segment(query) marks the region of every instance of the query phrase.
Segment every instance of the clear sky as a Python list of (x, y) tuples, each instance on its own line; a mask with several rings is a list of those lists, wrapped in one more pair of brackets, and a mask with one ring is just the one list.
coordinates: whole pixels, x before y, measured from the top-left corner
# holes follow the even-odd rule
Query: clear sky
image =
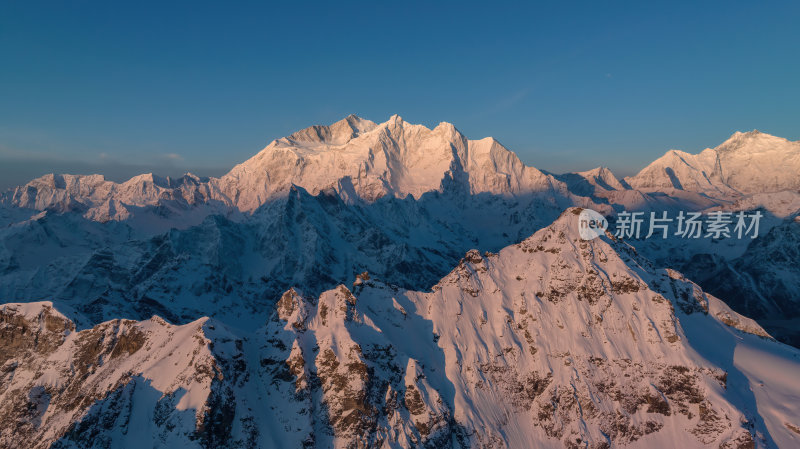
[(397, 112), (407, 121), (432, 126), (447, 120), (472, 139), (493, 135), (530, 165), (557, 172), (585, 170), (604, 164), (622, 176), (633, 173), (672, 147), (694, 152), (719, 144), (735, 131), (757, 129), (794, 140), (800, 139), (800, 2), (634, 2), (574, 1), (516, 4), (452, 2), (283, 2), (277, 5), (237, 2), (162, 2), (8, 1), (0, 3), (0, 189), (48, 172), (100, 172), (116, 180), (144, 171), (173, 175), (187, 170), (216, 176), (260, 150), (270, 141), (312, 124), (328, 124), (352, 113), (381, 123)]

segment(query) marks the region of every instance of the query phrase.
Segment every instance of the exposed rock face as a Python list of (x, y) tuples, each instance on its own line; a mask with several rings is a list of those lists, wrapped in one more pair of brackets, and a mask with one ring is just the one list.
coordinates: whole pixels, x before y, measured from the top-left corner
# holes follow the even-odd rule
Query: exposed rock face
[[(734, 416), (745, 417), (739, 405), (719, 393), (726, 369), (698, 358), (682, 319), (696, 316), (711, 324), (716, 316), (733, 312), (674, 271), (656, 270), (625, 244), (612, 241), (581, 241), (576, 235), (575, 216), (569, 211), (551, 226), (518, 245), (485, 257), (469, 252), (463, 264), (434, 287), (434, 293), (416, 296), (417, 310), (427, 310), (446, 357), (449, 379), (457, 379), (455, 403), (503, 405), (504, 414), (475, 414), (469, 406), (455, 412), (457, 421), (481, 423), (475, 427), (495, 430), (476, 437), (482, 444), (514, 447), (510, 436), (519, 429), (527, 429), (515, 441), (558, 439), (565, 447), (609, 447), (644, 441), (655, 442), (683, 432), (694, 437), (685, 443), (691, 447), (722, 443), (747, 431)], [(756, 323), (733, 314), (729, 323), (765, 336)], [(495, 335), (490, 343), (481, 338), (486, 335)], [(534, 422), (534, 430), (525, 428)]]
[(292, 290), (283, 295), (278, 305), (278, 312), (266, 328), (261, 365), (267, 368), (264, 374), (273, 387), (267, 393), (272, 403), (297, 403), (298, 413), (285, 413), (277, 419), (287, 427), (296, 429), (296, 445), (308, 445), (362, 448), (399, 444), (404, 447), (438, 447), (451, 440), (457, 429), (452, 420), (452, 413), (438, 393), (428, 382), (418, 361), (398, 352), (392, 342), (385, 338), (366, 315), (359, 310), (358, 299), (343, 285), (314, 299), (306, 298)]
[[(17, 354), (24, 351), (32, 351), (38, 354), (47, 355), (56, 350), (63, 342), (66, 336), (70, 331), (74, 331), (74, 325), (62, 315), (54, 310), (50, 304), (38, 307), (34, 304), (20, 304), (14, 305), (10, 304), (0, 307), (0, 339), (2, 343), (0, 347), (0, 365), (5, 365), (8, 361), (16, 358)], [(13, 361), (9, 366), (15, 365)]]
[[(0, 447), (105, 447), (152, 439), (155, 445), (184, 439), (197, 432), (196, 428), (205, 422), (202, 406), (219, 371), (201, 330), (205, 319), (179, 327), (173, 326), (156, 317), (144, 322), (114, 320), (78, 332), (68, 319), (53, 309), (51, 303), (8, 304), (2, 307), (2, 349), (6, 358), (0, 392), (5, 407), (2, 413), (3, 427), (0, 433)], [(142, 422), (147, 423), (146, 434), (135, 433)]]
[[(330, 126), (314, 126), (277, 140), (221, 178), (139, 176), (120, 184), (98, 176), (47, 175), (0, 197), (0, 297), (12, 302), (52, 298), (53, 303), (8, 304), (0, 309), (1, 447), (106, 447), (110, 446), (199, 447), (638, 447), (664, 443), (689, 447), (793, 447), (798, 437), (797, 352), (774, 343), (760, 325), (734, 312), (706, 290), (782, 333), (775, 335), (795, 344), (800, 286), (798, 267), (798, 143), (759, 133), (738, 133), (717, 148), (694, 155), (674, 150), (624, 182), (604, 168), (556, 176), (527, 166), (494, 139), (469, 140), (448, 122), (431, 129), (393, 117), (382, 125), (352, 116)], [(573, 208), (546, 229), (528, 237), (575, 204), (611, 215), (618, 211), (759, 210), (766, 216), (756, 240), (632, 242), (636, 249), (607, 236), (590, 242), (577, 239)], [(704, 290), (674, 270), (659, 269), (639, 255), (687, 272)]]
[[(268, 318), (268, 310), (283, 291), (294, 286), (316, 295), (341, 283), (350, 284), (358, 273), (368, 270), (381, 279), (408, 288), (423, 288), (435, 284), (468, 249), (476, 246), (496, 250), (511, 241), (518, 241), (557, 216), (561, 207), (535, 198), (504, 199), (495, 197), (475, 198), (474, 208), (458, 206), (459, 196), (435, 195), (419, 201), (389, 198), (370, 204), (346, 204), (335, 191), (313, 196), (301, 188), (293, 188), (284, 199), (268, 204), (246, 220), (212, 214), (197, 225), (144, 237), (134, 222), (97, 223), (73, 214), (49, 214), (0, 230), (0, 296), (22, 301), (52, 298), (59, 307), (62, 303), (93, 324), (118, 317), (145, 319), (156, 314), (179, 324), (203, 315), (247, 321), (251, 330)], [(482, 216), (487, 209), (498, 210), (489, 218)]]
[[(494, 139), (469, 140), (448, 122), (429, 129), (394, 116), (381, 124), (351, 116), (329, 126), (313, 126), (276, 140), (221, 178), (201, 178), (190, 174), (174, 179), (145, 174), (117, 184), (96, 175), (48, 175), (0, 195), (0, 296), (8, 301), (36, 301), (47, 297), (79, 323), (96, 324), (113, 318), (146, 319), (155, 314), (178, 324), (206, 315), (239, 321), (250, 330), (261, 325), (279, 294), (294, 286), (314, 296), (341, 283), (350, 285), (357, 274), (369, 269), (380, 280), (421, 291), (438, 282), (470, 247), (491, 252), (520, 241), (553, 220), (568, 206), (589, 207), (610, 217), (620, 211), (659, 211), (762, 210), (766, 216), (762, 224), (763, 257), (735, 260), (744, 254), (749, 241), (701, 242), (676, 239), (632, 243), (652, 261), (688, 271), (692, 278), (748, 316), (755, 316), (782, 340), (799, 344), (795, 334), (800, 273), (790, 262), (774, 264), (769, 255), (787, 236), (769, 230), (800, 211), (797, 177), (798, 143), (756, 132), (736, 134), (720, 146), (695, 155), (674, 150), (624, 182), (604, 168), (555, 176), (526, 165)], [(691, 265), (695, 256), (712, 261), (720, 270)], [(719, 270), (722, 277), (704, 275)]]
[(256, 332), (233, 331), (218, 321), (204, 319), (177, 327), (156, 317), (140, 322), (113, 320), (81, 331), (46, 303), (4, 305), (0, 310), (0, 353), (4, 359), (0, 381), (1, 447), (102, 447), (131, 445), (161, 447), (436, 447), (645, 447), (679, 445), (686, 447), (790, 447), (796, 439), (800, 369), (800, 352), (772, 340), (754, 321), (741, 316), (673, 270), (656, 269), (627, 244), (607, 236), (586, 242), (577, 237), (577, 210), (571, 208), (552, 225), (496, 254), (472, 251), (429, 292), (410, 291), (383, 284), (362, 273), (352, 291), (342, 285), (313, 297), (291, 288), (274, 304), (271, 318)]

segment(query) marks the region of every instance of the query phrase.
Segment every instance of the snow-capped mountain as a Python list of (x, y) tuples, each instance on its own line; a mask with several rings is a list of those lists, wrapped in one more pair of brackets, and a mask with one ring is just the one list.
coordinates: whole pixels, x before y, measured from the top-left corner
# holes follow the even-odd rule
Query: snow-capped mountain
[(535, 168), (524, 165), (516, 155), (491, 138), (474, 141), (467, 140), (451, 123), (442, 123), (433, 129), (408, 123), (396, 115), (381, 125), (352, 116), (330, 126), (316, 126), (274, 141), (252, 158), (236, 167), (219, 181), (222, 190), (240, 210), (252, 211), (277, 195), (284, 194), (293, 184), (302, 187), (313, 194), (330, 187), (349, 199), (353, 197), (369, 201), (388, 195), (400, 198), (410, 195), (416, 199), (428, 192), (441, 190), (447, 181), (472, 193), (515, 194), (551, 189), (551, 179)]
[(572, 201), (550, 197), (501, 198), (432, 193), (419, 200), (388, 197), (369, 204), (348, 204), (333, 190), (313, 196), (300, 187), (292, 187), (285, 197), (262, 206), (256, 214), (241, 220), (212, 214), (196, 225), (142, 238), (141, 230), (128, 221), (95, 222), (74, 214), (47, 213), (0, 230), (0, 296), (22, 301), (52, 299), (58, 308), (68, 307), (94, 324), (117, 317), (144, 319), (156, 313), (174, 322), (187, 322), (204, 315), (260, 322), (267, 317), (264, 308), (271, 305), (281, 293), (293, 285), (315, 295), (342, 282), (352, 283), (358, 273), (368, 270), (385, 280), (409, 288), (429, 288), (471, 247), (496, 250), (511, 242), (520, 240), (553, 219)]
[(677, 150), (671, 150), (635, 175), (624, 180), (633, 188), (646, 191), (663, 191), (673, 189), (700, 192), (716, 197), (725, 197), (754, 194), (760, 194), (790, 190), (796, 191), (800, 190), (800, 143), (752, 130), (745, 133), (737, 132), (716, 148), (708, 148), (696, 155)]
[[(798, 144), (760, 133), (739, 133), (703, 157), (672, 152), (625, 182), (605, 168), (556, 176), (526, 165), (494, 139), (468, 140), (451, 124), (443, 123), (433, 129), (407, 123), (396, 115), (380, 125), (351, 115), (331, 126), (313, 126), (277, 140), (221, 178), (139, 176), (123, 183), (113, 183), (97, 175), (48, 175), (5, 193), (0, 201), (0, 295), (10, 301), (52, 300), (59, 309), (70, 308), (76, 320), (95, 324), (113, 318), (145, 319), (155, 313), (182, 324), (205, 314), (257, 323), (264, 319), (262, 310), (292, 285), (314, 296), (368, 269), (383, 280), (411, 289), (428, 289), (470, 248), (493, 251), (520, 241), (552, 220), (568, 206), (588, 207), (610, 216), (620, 211), (660, 211), (763, 210), (762, 236), (800, 210), (800, 192), (796, 190), (747, 194), (741, 183), (767, 173), (790, 184), (796, 177), (792, 162)], [(694, 270), (688, 265), (695, 256), (714, 254), (727, 264), (745, 252), (748, 240), (702, 241), (631, 241), (643, 253), (660, 264)], [(762, 315), (761, 310), (796, 310), (792, 307), (771, 308), (771, 283), (743, 280), (754, 289), (728, 289), (741, 297), (727, 298), (739, 311), (768, 320), (794, 318), (786, 315)], [(714, 277), (698, 276), (706, 289), (721, 293)], [(645, 187), (635, 180), (669, 179), (670, 185)], [(800, 272), (789, 263), (783, 274), (800, 280)], [(782, 155), (783, 165), (776, 167), (768, 155)], [(798, 302), (797, 295), (788, 289), (789, 302)], [(708, 164), (722, 167), (715, 176)]]
[[(47, 175), (5, 193), (0, 200), (2, 206), (31, 211), (76, 212), (93, 221), (132, 221), (135, 227), (153, 232), (194, 225), (210, 214), (253, 213), (263, 206), (288, 195), (294, 185), (316, 195), (324, 191), (336, 191), (346, 203), (371, 202), (387, 197), (420, 199), (425, 193), (452, 191), (508, 197), (531, 195), (564, 197), (577, 204), (586, 199), (627, 209), (660, 208), (674, 203), (700, 210), (734, 203), (771, 209), (773, 201), (767, 194), (779, 192), (789, 197), (790, 209), (776, 207), (785, 216), (795, 211), (799, 196), (800, 144), (756, 131), (736, 134), (719, 146), (694, 155), (673, 149), (632, 177), (621, 181), (606, 168), (561, 175), (548, 174), (522, 163), (517, 156), (494, 139), (468, 140), (452, 124), (444, 122), (433, 129), (408, 123), (396, 115), (380, 125), (352, 115), (329, 126), (313, 126), (272, 142), (267, 147), (220, 178), (201, 178), (191, 174), (175, 179), (146, 174), (121, 183), (108, 182), (100, 175)], [(17, 216), (4, 211), (0, 217), (7, 224)]]
[(800, 294), (800, 277), (797, 272), (797, 266), (800, 259), (800, 219), (795, 217), (786, 220), (771, 229), (764, 235), (752, 241), (739, 257), (725, 258), (712, 252), (696, 254), (681, 266), (682, 271), (698, 283), (707, 286), (707, 290), (721, 298), (725, 298), (726, 302), (737, 310), (746, 311), (748, 316), (758, 319), (775, 337), (800, 348)]
[(433, 129), (406, 123), (396, 115), (381, 125), (352, 116), (330, 126), (314, 126), (277, 140), (221, 178), (185, 177), (179, 180), (143, 175), (117, 185), (98, 176), (48, 175), (7, 193), (0, 209), (6, 227), (0, 229), (0, 296), (20, 301), (52, 299), (59, 308), (68, 307), (92, 324), (118, 317), (145, 319), (155, 313), (175, 322), (186, 322), (206, 314), (258, 321), (266, 318), (256, 313), (293, 285), (313, 294), (354, 279), (355, 275), (367, 269), (389, 282), (409, 288), (427, 288), (444, 275), (466, 250), (476, 247), (492, 251), (519, 240), (554, 219), (564, 208), (576, 204), (610, 212), (610, 207), (571, 193), (566, 184), (525, 164), (493, 139), (470, 141), (446, 122)]
[(91, 219), (101, 221), (128, 219), (144, 208), (157, 206), (174, 212), (201, 206), (208, 213), (220, 212), (226, 209), (252, 213), (267, 203), (286, 196), (293, 186), (299, 186), (314, 195), (326, 190), (334, 190), (349, 202), (361, 200), (371, 202), (386, 196), (420, 198), (424, 193), (460, 189), (472, 194), (486, 193), (504, 196), (556, 191), (565, 196), (569, 194), (554, 178), (522, 163), (517, 156), (492, 138), (473, 141), (467, 139), (450, 123), (442, 123), (433, 129), (407, 123), (397, 115), (379, 125), (352, 115), (329, 126), (313, 126), (272, 142), (260, 152), (220, 178), (199, 178), (190, 174), (178, 179), (162, 178), (151, 175), (142, 175), (120, 184), (107, 181), (101, 176), (47, 175), (7, 193), (2, 202), (15, 207), (39, 210), (76, 211)]
[[(759, 133), (738, 133), (720, 146), (695, 155), (672, 151), (631, 178), (620, 180), (606, 168), (556, 175), (530, 167), (492, 138), (469, 140), (448, 122), (431, 129), (393, 117), (381, 124), (351, 116), (329, 126), (314, 126), (277, 140), (220, 178), (139, 176), (120, 184), (96, 175), (47, 175), (0, 196), (0, 299), (0, 334), (1, 447), (126, 447), (134, 444), (161, 447), (635, 447), (667, 446), (742, 448), (796, 446), (800, 437), (798, 376), (800, 353), (769, 338), (768, 333), (798, 345), (795, 324), (800, 317), (799, 229), (798, 143)], [(759, 211), (765, 215), (757, 239), (635, 240), (624, 243), (608, 235), (589, 242), (578, 239), (575, 206), (590, 208), (613, 219), (620, 211)], [(703, 289), (674, 270), (658, 267), (680, 268)]]
[(741, 316), (674, 270), (657, 268), (610, 234), (588, 242), (578, 238), (578, 209), (568, 209), (550, 226), (494, 254), (471, 251), (428, 292), (401, 289), (360, 275), (350, 290), (342, 285), (313, 297), (292, 289), (282, 295), (259, 330), (245, 332), (208, 317), (177, 326), (155, 317), (142, 321), (114, 320), (81, 330), (48, 303), (8, 304), (0, 308), (0, 396), (2, 400), (0, 443), (5, 447), (188, 447), (641, 447), (796, 447), (800, 441), (800, 385), (800, 351), (773, 341), (754, 321)]
[[(220, 178), (202, 178), (189, 174), (177, 179), (159, 177), (151, 174), (137, 176), (123, 183), (108, 182), (100, 175), (47, 175), (5, 193), (0, 200), (3, 206), (30, 211), (77, 212), (94, 221), (132, 221), (135, 227), (152, 232), (191, 226), (211, 214), (251, 214), (267, 204), (287, 196), (294, 185), (314, 195), (333, 190), (347, 203), (370, 202), (387, 197), (420, 199), (425, 193), (455, 191), (473, 195), (562, 197), (576, 205), (607, 204), (632, 210), (656, 209), (678, 205), (696, 210), (730, 206), (735, 202), (743, 206), (773, 208), (785, 216), (796, 211), (799, 198), (800, 143), (754, 131), (736, 134), (719, 146), (695, 155), (673, 149), (634, 176), (621, 181), (606, 168), (561, 175), (548, 174), (522, 163), (517, 156), (494, 139), (469, 140), (450, 123), (443, 122), (433, 129), (408, 123), (396, 115), (380, 125), (352, 115), (329, 126), (313, 126), (271, 142), (264, 149)], [(768, 194), (779, 192), (788, 198), (789, 208), (776, 206)], [(0, 217), (8, 224), (15, 218), (4, 212)]]
[[(800, 297), (800, 256), (797, 252), (800, 223), (796, 218), (800, 210), (800, 143), (756, 131), (744, 133), (738, 131), (718, 147), (693, 154), (673, 149), (634, 175), (614, 185), (608, 169), (596, 169), (588, 172), (560, 175), (574, 193), (587, 196), (598, 202), (605, 200), (628, 211), (669, 211), (673, 217), (678, 211), (757, 211), (764, 215), (759, 236), (753, 241), (736, 239), (720, 240), (688, 240), (677, 238), (630, 241), (645, 255), (660, 264), (682, 269), (707, 290), (724, 299), (739, 312), (755, 318), (783, 341), (800, 347), (800, 336), (797, 331)], [(652, 197), (660, 198), (654, 205)]]

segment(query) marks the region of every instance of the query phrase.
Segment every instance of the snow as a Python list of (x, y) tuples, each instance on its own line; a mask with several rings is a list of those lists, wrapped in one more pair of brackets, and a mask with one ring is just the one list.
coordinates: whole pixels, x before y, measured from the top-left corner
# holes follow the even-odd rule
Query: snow
[(710, 326), (704, 322), (693, 317), (684, 319), (684, 327), (691, 342), (700, 355), (728, 371), (729, 384), (728, 389), (733, 395), (739, 396), (740, 406), (752, 413), (756, 413), (766, 426), (765, 438), (780, 448), (796, 447), (800, 442), (800, 435), (789, 428), (787, 424), (797, 427), (797, 418), (800, 414), (800, 386), (797, 381), (800, 375), (800, 350), (751, 335), (734, 333), (730, 329), (720, 325)]
[(53, 308), (53, 303), (49, 301), (36, 301), (38, 302), (18, 303), (8, 303), (0, 305), (0, 313), (5, 314), (18, 315), (29, 321), (39, 323), (44, 313), (52, 314), (58, 317), (66, 319), (62, 314)]
[[(798, 143), (756, 132), (738, 133), (718, 147), (695, 154), (672, 150), (636, 175), (621, 181), (605, 167), (554, 176), (527, 165), (492, 137), (471, 141), (446, 121), (430, 129), (395, 116), (380, 124), (351, 115), (332, 125), (311, 127), (277, 140), (221, 178), (138, 176), (119, 184), (99, 176), (47, 175), (6, 193), (0, 200), (0, 296), (10, 301), (51, 299), (47, 302), (5, 304), (0, 311), (26, 319), (44, 332), (45, 315), (74, 320), (79, 332), (66, 329), (57, 351), (31, 357), (8, 379), (13, 387), (61, 392), (72, 383), (77, 357), (86, 351), (85, 335), (103, 334), (104, 349), (80, 387), (102, 399), (73, 412), (57, 408), (53, 399), (35, 397), (45, 438), (59, 438), (70, 423), (119, 413), (109, 437), (123, 447), (136, 433), (154, 435), (152, 444), (194, 445), (183, 437), (231, 396), (237, 415), (230, 438), (245, 446), (250, 439), (265, 447), (298, 446), (312, 437), (322, 447), (393, 440), (403, 447), (415, 446), (428, 428), (430, 438), (465, 438), (476, 445), (493, 443), (513, 447), (560, 447), (577, 439), (641, 447), (671, 444), (694, 448), (743, 436), (743, 420), (753, 427), (757, 445), (797, 446), (798, 351), (773, 341), (756, 321), (740, 315), (674, 270), (698, 255), (711, 254), (757, 290), (751, 301), (766, 304), (778, 287), (792, 291), (800, 277), (791, 264), (800, 208)], [(762, 210), (768, 212), (756, 241), (634, 241), (631, 246), (606, 236), (587, 243), (576, 237), (575, 204), (612, 216), (622, 210)], [(700, 405), (669, 398), (675, 409), (686, 406), (691, 413), (658, 414), (639, 408), (631, 412), (599, 386), (614, 381), (619, 394), (654, 394), (672, 365), (687, 368), (722, 425), (698, 432)], [(137, 331), (147, 336), (145, 346), (119, 359), (110, 356), (114, 341)], [(371, 415), (351, 406), (353, 400), (373, 401), (371, 388), (380, 388), (381, 411), (397, 397), (393, 415)], [(625, 434), (610, 436), (603, 424), (623, 412)], [(578, 397), (581, 409), (548, 410), (547, 404)], [(297, 286), (285, 311), (272, 305), (287, 286)], [(178, 432), (165, 431), (155, 411), (163, 409)], [(363, 279), (346, 288), (364, 270), (387, 283)], [(547, 378), (549, 383), (534, 395), (528, 385)], [(353, 425), (363, 421), (374, 433), (362, 436)], [(776, 311), (791, 304), (791, 296), (770, 307)], [(715, 376), (728, 372), (726, 388)], [(661, 428), (645, 435), (646, 426)]]
[[(0, 202), (0, 296), (10, 301), (50, 299), (81, 326), (117, 317), (141, 319), (156, 313), (183, 324), (205, 314), (242, 321), (245, 328), (257, 328), (265, 317), (259, 302), (270, 301), (288, 287), (297, 286), (316, 294), (341, 282), (351, 283), (355, 274), (369, 269), (383, 279), (409, 288), (428, 289), (469, 248), (493, 251), (519, 241), (551, 221), (566, 207), (581, 206), (612, 216), (621, 211), (662, 211), (765, 210), (762, 235), (800, 211), (800, 194), (796, 190), (744, 195), (696, 171), (711, 165), (717, 153), (790, 154), (797, 144), (762, 134), (739, 134), (718, 148), (695, 156), (673, 150), (635, 178), (667, 181), (664, 187), (631, 188), (605, 168), (555, 176), (524, 164), (492, 137), (471, 141), (446, 121), (431, 129), (410, 123), (397, 116), (379, 124), (352, 115), (330, 126), (314, 126), (275, 141), (221, 178), (202, 178), (189, 174), (176, 180), (145, 173), (119, 185), (99, 176), (49, 175), (6, 193)], [(645, 255), (665, 265), (684, 266), (697, 254), (715, 254), (732, 263), (743, 256), (749, 241), (732, 239), (718, 242), (675, 239), (633, 242)], [(682, 183), (680, 189), (656, 171), (671, 168)], [(789, 167), (774, 171), (787, 179), (796, 179)], [(697, 181), (697, 191), (689, 190), (692, 179)], [(761, 158), (746, 165), (761, 165)]]
[[(430, 426), (436, 436), (451, 433), (449, 416), (466, 429), (464, 438), (476, 445), (493, 441), (507, 447), (560, 447), (568, 440), (605, 441), (604, 420), (623, 409), (607, 388), (620, 388), (620, 394), (652, 394), (675, 365), (693, 374), (704, 407), (717, 417), (700, 427), (697, 406), (669, 393), (673, 413), (664, 415), (640, 409), (626, 414), (625, 432), (612, 438), (636, 448), (680, 443), (686, 447), (703, 447), (743, 436), (745, 420), (753, 426), (757, 446), (771, 443), (790, 448), (798, 442), (791, 428), (798, 413), (800, 351), (771, 340), (755, 322), (737, 314), (673, 270), (661, 270), (609, 235), (587, 242), (577, 237), (577, 209), (568, 209), (554, 223), (521, 242), (490, 255), (472, 251), (429, 292), (404, 290), (362, 278), (352, 293), (342, 285), (313, 299), (288, 291), (265, 327), (255, 332), (235, 330), (218, 321), (204, 318), (176, 327), (157, 317), (140, 322), (114, 321), (67, 335), (59, 349), (18, 369), (13, 381), (16, 388), (38, 384), (55, 390), (69, 383), (70, 368), (90, 332), (102, 332), (109, 342), (140, 332), (145, 338), (141, 348), (120, 358), (105, 354), (81, 385), (101, 395), (120, 394), (129, 420), (117, 422), (105, 436), (121, 447), (138, 433), (153, 436), (153, 445), (161, 446), (168, 437), (176, 445), (192, 444), (177, 431), (164, 431), (155, 414), (168, 414), (185, 430), (196, 424), (184, 417), (185, 411), (200, 419), (220, 404), (211, 401), (212, 391), (230, 387), (237, 417), (231, 438), (244, 442), (252, 423), (262, 430), (255, 439), (266, 447), (299, 444), (309, 435), (336, 448), (374, 437), (352, 432), (347, 420), (368, 419), (350, 408), (349, 398), (358, 398), (373, 385), (386, 385), (377, 397), (388, 398), (398, 391), (408, 409), (377, 421), (375, 437), (389, 438), (408, 448), (423, 435), (414, 429)], [(45, 440), (56, 438), (72, 420), (89, 420), (115, 409), (112, 402), (99, 401), (90, 409), (71, 412), (49, 405), (41, 418)], [(4, 305), (2, 310), (38, 322), (44, 310), (63, 318), (49, 303)], [(543, 408), (567, 389), (580, 400), (585, 414), (579, 414), (566, 403), (550, 418), (542, 418)], [(320, 428), (308, 414), (330, 413), (334, 429)], [(293, 366), (290, 377), (270, 370), (273, 360)], [(633, 436), (637, 425), (658, 426), (650, 435)], [(527, 395), (525, 379), (539, 379), (543, 386)], [(368, 383), (357, 367), (367, 364), (375, 377)], [(386, 348), (391, 359), (375, 358), (376, 348)], [(321, 387), (300, 377), (319, 376)], [(157, 404), (174, 395), (167, 409)], [(599, 388), (613, 379), (617, 386)]]
[(761, 194), (800, 189), (800, 180), (796, 175), (800, 170), (800, 143), (756, 131), (746, 133), (736, 132), (727, 140), (713, 149), (707, 149), (695, 155), (673, 149), (646, 167), (636, 175), (625, 180), (634, 188), (650, 191), (673, 187), (677, 189), (702, 192), (713, 197), (734, 197), (740, 195)]

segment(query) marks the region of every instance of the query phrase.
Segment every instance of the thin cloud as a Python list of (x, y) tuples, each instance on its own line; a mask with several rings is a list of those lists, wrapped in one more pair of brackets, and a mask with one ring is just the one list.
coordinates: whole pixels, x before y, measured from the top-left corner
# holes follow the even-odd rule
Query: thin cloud
[(507, 97), (503, 98), (496, 103), (493, 107), (489, 109), (489, 114), (495, 114), (507, 110), (511, 108), (522, 101), (530, 94), (532, 89), (529, 87), (527, 87), (515, 92)]
[(184, 158), (180, 155), (176, 153), (167, 153), (160, 156), (163, 158), (172, 161), (183, 161)]

